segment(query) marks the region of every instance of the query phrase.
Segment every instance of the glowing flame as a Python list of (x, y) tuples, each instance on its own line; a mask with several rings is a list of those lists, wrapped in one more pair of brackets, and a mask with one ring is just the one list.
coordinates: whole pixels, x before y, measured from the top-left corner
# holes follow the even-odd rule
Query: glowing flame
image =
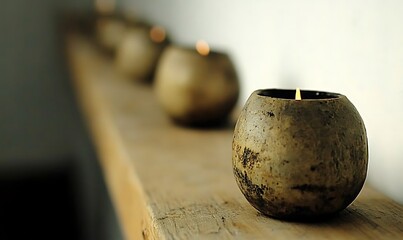
[(207, 42), (203, 40), (198, 40), (200, 41), (197, 41), (196, 45), (196, 49), (199, 54), (203, 56), (207, 56), (209, 54), (210, 50), (210, 48)]
[(165, 29), (159, 26), (153, 26), (150, 30), (150, 37), (153, 42), (160, 43), (164, 41), (166, 37), (166, 33)]
[(95, 0), (95, 7), (98, 12), (101, 13), (107, 14), (108, 13), (113, 13), (115, 11), (116, 5), (116, 0)]
[(301, 95), (300, 89), (298, 88), (296, 88), (295, 99), (296, 100), (302, 100)]

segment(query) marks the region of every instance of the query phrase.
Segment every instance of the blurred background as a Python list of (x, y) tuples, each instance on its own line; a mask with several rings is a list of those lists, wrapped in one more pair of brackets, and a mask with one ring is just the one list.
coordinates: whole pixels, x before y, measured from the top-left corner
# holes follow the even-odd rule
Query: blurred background
[[(309, 0), (305, 1), (291, 0), (278, 1), (264, 0), (206, 0), (200, 1), (178, 0), (117, 0), (116, 4), (118, 11), (129, 12), (152, 23), (164, 26), (175, 44), (193, 45), (199, 39), (205, 39), (213, 49), (228, 52), (235, 64), (242, 84), (241, 106), (253, 90), (261, 88), (300, 88), (338, 92), (347, 96), (359, 110), (366, 124), (370, 146), (370, 159), (368, 182), (397, 201), (403, 204), (403, 193), (401, 189), (403, 166), (403, 107), (403, 2), (398, 0), (359, 0), (353, 1)], [(60, 15), (66, 11), (94, 11), (94, 1), (86, 0), (3, 0), (0, 9), (0, 230), (0, 239), (17, 239), (38, 234), (43, 239), (122, 239), (115, 214), (102, 177), (95, 152), (76, 104), (68, 70), (63, 54), (63, 42), (60, 25)]]
[(28, 0), (5, 0), (0, 3), (0, 184), (0, 239), (122, 239), (113, 208), (104, 183), (97, 158), (77, 106), (71, 84), (69, 71), (64, 56), (61, 22), (61, 14), (67, 10), (93, 10), (93, 1), (51, 0), (32, 1)]

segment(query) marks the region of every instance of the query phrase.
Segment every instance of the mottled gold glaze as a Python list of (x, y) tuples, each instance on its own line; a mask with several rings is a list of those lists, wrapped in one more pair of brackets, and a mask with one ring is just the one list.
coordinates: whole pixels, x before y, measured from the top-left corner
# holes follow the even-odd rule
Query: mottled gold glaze
[(169, 46), (164, 52), (162, 56), (156, 72), (155, 83), (155, 90), (157, 98), (165, 111), (169, 116), (177, 122), (188, 125), (209, 125), (218, 123), (225, 120), (237, 101), (239, 93), (239, 85), (236, 73), (230, 58), (225, 54), (213, 52), (206, 56), (202, 56), (193, 49), (186, 48), (175, 46)]
[(333, 214), (347, 207), (356, 197), (360, 191), (366, 178), (368, 159), (368, 147), (365, 127), (362, 119), (353, 104), (343, 95), (332, 93), (309, 91), (302, 91), (302, 101), (294, 101), (295, 91), (291, 90), (266, 89), (256, 91), (250, 96), (241, 113), (235, 128), (232, 149), (233, 170), (238, 186), (248, 201), (261, 212), (272, 217), (285, 219), (311, 220)]

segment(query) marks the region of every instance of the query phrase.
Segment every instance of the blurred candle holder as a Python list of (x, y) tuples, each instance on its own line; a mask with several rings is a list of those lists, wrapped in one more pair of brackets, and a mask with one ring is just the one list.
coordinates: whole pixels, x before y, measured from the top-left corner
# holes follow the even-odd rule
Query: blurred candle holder
[(302, 91), (275, 89), (256, 90), (248, 99), (240, 115), (234, 131), (232, 154), (233, 171), (239, 188), (251, 205), (261, 212), (269, 216), (282, 219), (303, 220), (317, 219), (331, 215), (347, 207), (356, 197), (360, 191), (366, 178), (368, 159), (368, 145), (365, 127), (359, 113), (350, 101), (343, 95), (335, 93), (315, 91)]
[(155, 90), (157, 98), (165, 111), (174, 121), (184, 125), (201, 126), (206, 126), (218, 124), (224, 122), (233, 108), (237, 101), (239, 93), (239, 84), (236, 72), (230, 59), (227, 54), (211, 51), (208, 45), (205, 41), (198, 41), (196, 45), (196, 49), (172, 45), (168, 47), (164, 52), (157, 68), (155, 80)]
[(118, 45), (116, 55), (116, 69), (122, 74), (136, 81), (142, 81), (151, 80), (155, 70), (158, 61), (164, 49), (168, 44), (168, 41), (165, 29), (159, 26), (150, 26), (146, 24), (139, 24), (128, 27), (126, 33), (123, 38), (122, 42)]
[(95, 0), (94, 5), (96, 14), (95, 29), (95, 36), (98, 44), (106, 51), (110, 53), (114, 54), (117, 48), (121, 43), (126, 33), (128, 28), (133, 25), (137, 25), (139, 21), (133, 11), (116, 11), (116, 0)]
[(114, 13), (116, 9), (116, 0), (94, 0), (94, 4), (95, 10), (96, 12), (102, 15), (110, 15)]
[(113, 14), (106, 14), (104, 15), (98, 15), (95, 26), (96, 39), (98, 44), (106, 51), (113, 54), (122, 41), (126, 33), (127, 29), (128, 22), (121, 16)]

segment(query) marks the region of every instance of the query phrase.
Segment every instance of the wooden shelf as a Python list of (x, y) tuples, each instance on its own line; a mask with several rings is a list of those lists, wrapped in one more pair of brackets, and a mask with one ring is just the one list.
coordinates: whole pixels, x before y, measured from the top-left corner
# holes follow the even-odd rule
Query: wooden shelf
[(126, 239), (279, 239), (403, 239), (403, 207), (367, 186), (353, 204), (334, 218), (328, 221), (317, 223), (306, 223), (286, 222), (272, 219), (259, 214), (245, 199), (237, 187), (232, 173), (231, 154), (232, 128), (205, 130), (178, 127), (170, 122), (160, 109), (153, 96), (151, 86), (133, 83), (116, 74), (111, 61), (100, 54), (94, 46), (84, 37), (72, 34), (67, 37), (67, 52), (76, 88), (77, 94), (99, 155), (105, 178), (121, 223)]

